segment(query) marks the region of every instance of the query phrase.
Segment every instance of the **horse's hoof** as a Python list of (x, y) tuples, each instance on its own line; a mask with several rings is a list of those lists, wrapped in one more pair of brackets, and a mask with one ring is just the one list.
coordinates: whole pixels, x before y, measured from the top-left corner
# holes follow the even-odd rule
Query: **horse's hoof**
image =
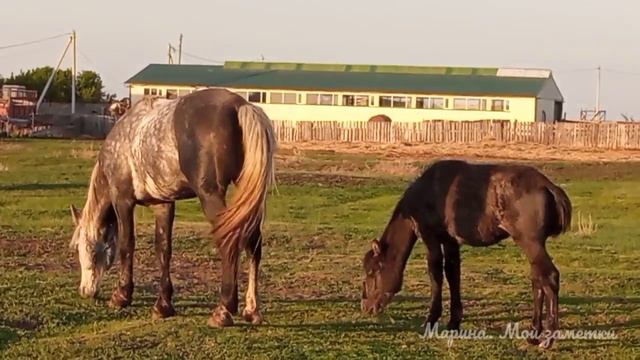
[(262, 323), (263, 319), (262, 315), (261, 314), (258, 310), (250, 310), (244, 309), (242, 315), (243, 319), (248, 322), (254, 325), (258, 325)]
[(454, 330), (460, 330), (460, 322), (452, 322), (450, 321), (447, 326), (447, 330), (453, 331)]
[(152, 319), (155, 320), (171, 317), (176, 315), (176, 311), (175, 310), (171, 304), (167, 304), (161, 305), (155, 304), (152, 310)]
[(527, 338), (526, 340), (529, 345), (533, 345), (536, 346), (540, 344), (540, 339), (538, 338)]
[(551, 348), (553, 346), (554, 342), (554, 338), (552, 337), (548, 337), (538, 343), (538, 346), (540, 349), (547, 350)]
[(232, 314), (223, 307), (219, 307), (215, 309), (212, 315), (208, 320), (207, 324), (211, 327), (216, 328), (228, 327), (233, 325), (233, 321)]
[(117, 290), (112, 293), (112, 294), (109, 305), (113, 308), (120, 309), (124, 308), (130, 305), (132, 301), (131, 297), (126, 297), (120, 293), (121, 292)]
[(429, 327), (430, 329), (434, 329), (437, 325), (438, 324), (437, 320), (429, 319), (431, 318), (427, 317), (420, 327), (425, 328)]

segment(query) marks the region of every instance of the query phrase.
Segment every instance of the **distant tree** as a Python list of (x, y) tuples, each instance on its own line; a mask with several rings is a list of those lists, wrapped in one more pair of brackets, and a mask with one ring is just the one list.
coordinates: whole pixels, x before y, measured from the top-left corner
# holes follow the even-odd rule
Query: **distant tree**
[[(76, 79), (77, 83), (76, 94), (78, 101), (94, 103), (103, 101), (106, 94), (103, 93), (103, 83), (100, 75), (93, 71), (83, 71), (78, 74)], [(6, 84), (11, 84), (22, 85), (31, 90), (36, 90), (41, 94), (53, 70), (53, 67), (45, 66), (23, 71), (4, 80)], [(53, 102), (71, 102), (71, 69), (59, 69), (56, 74), (45, 96), (45, 100)]]
[(92, 71), (82, 71), (77, 78), (78, 95), (83, 102), (94, 103), (101, 102), (106, 94), (103, 93), (103, 83), (101, 77), (96, 72)]

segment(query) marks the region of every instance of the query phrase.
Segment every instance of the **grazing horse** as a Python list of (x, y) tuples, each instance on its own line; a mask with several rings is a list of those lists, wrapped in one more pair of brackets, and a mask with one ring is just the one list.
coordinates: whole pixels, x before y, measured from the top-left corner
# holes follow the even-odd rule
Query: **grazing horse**
[[(565, 192), (533, 167), (514, 165), (470, 164), (462, 161), (448, 160), (437, 162), (425, 170), (421, 176), (409, 186), (397, 204), (381, 238), (372, 242), (372, 249), (366, 253), (363, 263), (366, 274), (362, 296), (362, 311), (375, 314), (380, 313), (401, 288), (405, 264), (419, 235), (427, 247), (428, 265), (432, 288), (430, 310), (425, 323), (433, 329), (442, 313), (442, 297), (443, 267), (450, 290), (450, 318), (448, 329), (458, 331), (463, 313), (460, 291), (460, 245), (467, 244), (473, 246), (490, 246), (510, 236), (526, 255), (530, 264), (534, 303), (532, 322), (537, 335), (542, 331), (542, 316), (543, 304), (546, 299), (548, 331), (558, 330), (558, 306), (559, 274), (545, 248), (546, 238), (564, 233), (570, 227), (572, 208), (571, 203)], [(531, 344), (539, 344), (540, 339), (530, 339)], [(550, 346), (552, 339), (543, 344)]]
[[(80, 294), (85, 297), (95, 297), (104, 272), (111, 266), (117, 253), (120, 261), (119, 279), (111, 297), (111, 305), (120, 308), (131, 305), (133, 291), (134, 215), (134, 206), (139, 205), (152, 207), (155, 215), (155, 250), (161, 273), (159, 295), (153, 309), (153, 317), (167, 317), (176, 314), (172, 304), (173, 289), (170, 275), (171, 241), (176, 200), (198, 197), (206, 218), (213, 224), (213, 236), (216, 240), (222, 260), (222, 281), (220, 302), (208, 322), (209, 326), (219, 327), (233, 325), (232, 315), (238, 312), (237, 274), (239, 253), (244, 249), (250, 258), (249, 279), (243, 318), (256, 325), (261, 322), (257, 293), (258, 273), (261, 256), (261, 225), (265, 210), (267, 190), (273, 180), (276, 143), (271, 122), (262, 110), (234, 93), (220, 89), (206, 89), (175, 100), (155, 99), (142, 99), (117, 122), (105, 140), (92, 172), (85, 206), (81, 211), (72, 206), (72, 215), (76, 225), (71, 244), (77, 248), (81, 270)], [(235, 189), (227, 207), (225, 199), (226, 189), (233, 181)]]

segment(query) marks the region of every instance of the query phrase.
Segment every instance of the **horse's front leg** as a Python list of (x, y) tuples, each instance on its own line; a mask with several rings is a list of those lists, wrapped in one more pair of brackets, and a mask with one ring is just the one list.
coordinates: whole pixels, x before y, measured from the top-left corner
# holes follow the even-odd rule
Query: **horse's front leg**
[(170, 276), (170, 264), (172, 252), (172, 231), (175, 212), (175, 202), (161, 204), (152, 206), (155, 216), (155, 248), (157, 261), (160, 269), (160, 277), (159, 296), (153, 307), (153, 318), (165, 318), (175, 315), (175, 310), (172, 304), (173, 287)]
[(246, 247), (246, 253), (250, 260), (248, 282), (245, 299), (245, 307), (242, 313), (243, 318), (247, 321), (255, 325), (260, 324), (263, 319), (262, 315), (259, 309), (260, 303), (258, 295), (258, 288), (259, 268), (262, 250), (262, 240), (260, 227), (258, 227), (249, 240)]
[[(442, 295), (443, 273), (443, 255), (441, 245), (435, 238), (428, 239), (422, 238), (427, 247), (427, 260), (431, 283), (431, 302), (428, 316), (424, 325), (429, 326), (433, 329), (441, 316), (442, 312)], [(423, 230), (421, 234), (427, 234)]]
[(113, 307), (122, 308), (131, 304), (134, 286), (133, 279), (133, 265), (135, 242), (134, 211), (135, 205), (130, 201), (115, 201), (114, 206), (116, 214), (118, 226), (118, 237), (119, 271), (118, 283), (112, 294), (110, 302)]
[(460, 253), (460, 247), (455, 241), (447, 241), (443, 243), (444, 255), (444, 267), (446, 276), (450, 291), (450, 319), (447, 326), (448, 330), (457, 330), (459, 329), (463, 314), (463, 309), (461, 300), (460, 283), (460, 268), (461, 264)]

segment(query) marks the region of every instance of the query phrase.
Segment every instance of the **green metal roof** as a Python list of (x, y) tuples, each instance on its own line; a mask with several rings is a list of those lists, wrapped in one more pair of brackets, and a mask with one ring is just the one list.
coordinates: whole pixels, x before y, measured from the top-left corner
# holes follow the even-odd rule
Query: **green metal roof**
[(471, 68), (365, 65), (317, 64), (247, 62), (228, 62), (224, 66), (198, 65), (151, 64), (125, 82), (129, 84), (175, 86), (211, 86), (237, 88), (307, 90), (316, 91), (339, 91), (428, 94), (525, 96), (537, 96), (541, 91), (549, 77), (530, 77), (498, 76), (498, 68)]

